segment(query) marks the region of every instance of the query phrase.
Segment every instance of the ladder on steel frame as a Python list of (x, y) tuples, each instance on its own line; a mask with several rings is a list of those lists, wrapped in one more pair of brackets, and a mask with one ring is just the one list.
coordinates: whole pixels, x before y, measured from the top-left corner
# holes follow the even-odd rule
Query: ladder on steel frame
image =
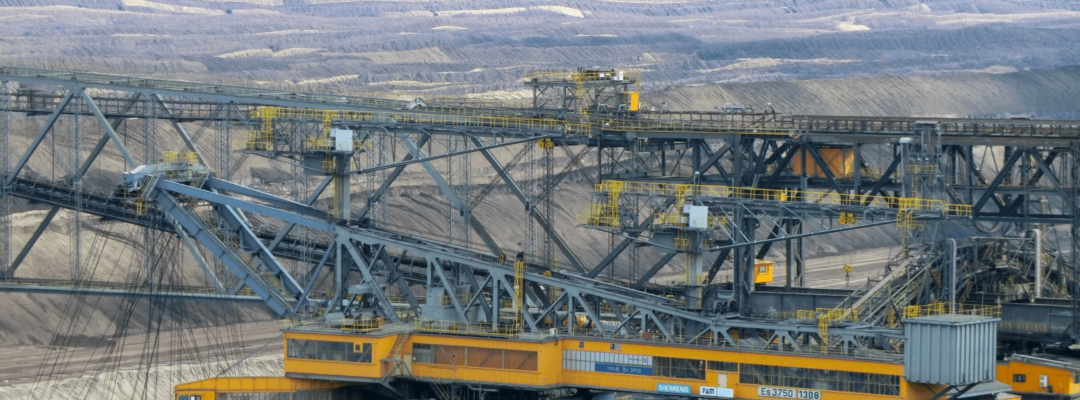
[(147, 175), (144, 179), (142, 187), (140, 190), (138, 198), (144, 200), (148, 200), (153, 189), (160, 178), (160, 175)]
[(922, 277), (928, 269), (922, 268), (898, 282), (894, 280), (894, 284), (878, 293), (872, 301), (866, 303), (859, 309), (860, 315), (866, 315), (866, 321), (872, 324), (882, 322), (882, 318), (887, 320), (889, 311), (897, 312), (910, 304), (918, 295), (922, 289)]
[(210, 175), (208, 174), (198, 174), (196, 178), (192, 181), (191, 186), (198, 189), (202, 189), (202, 187), (205, 183), (210, 177)]
[(198, 225), (201, 229), (211, 234), (206, 237), (216, 242), (225, 252), (218, 257), (228, 257), (234, 259), (238, 265), (242, 265), (246, 273), (257, 278), (269, 291), (271, 296), (276, 297), (282, 304), (295, 305), (296, 299), (282, 284), (278, 277), (266, 270), (260, 270), (257, 256), (248, 263), (248, 258), (240, 248), (238, 240), (221, 234), (206, 217), (189, 206), (185, 207), (179, 207), (175, 209), (187, 215), (189, 219)]
[(440, 400), (460, 400), (460, 398), (453, 393), (453, 391), (444, 384), (439, 382), (431, 382), (430, 384), (436, 393)]
[[(211, 176), (208, 174), (195, 174), (194, 179), (190, 182), (190, 186), (197, 189), (202, 189), (202, 187)], [(181, 196), (185, 199), (190, 200), (197, 200), (196, 198), (189, 196)]]
[(383, 361), (392, 363), (392, 365), (383, 376), (384, 379), (391, 376), (404, 375), (410, 375), (410, 372), (407, 366), (404, 362), (403, 355), (404, 348), (412, 331), (407, 329), (398, 333), (388, 358)]

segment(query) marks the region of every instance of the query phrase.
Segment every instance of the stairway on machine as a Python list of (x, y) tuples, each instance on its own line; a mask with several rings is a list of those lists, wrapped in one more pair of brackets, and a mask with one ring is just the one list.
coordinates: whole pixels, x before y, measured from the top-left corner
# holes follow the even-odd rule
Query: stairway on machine
[(403, 355), (404, 349), (412, 332), (409, 328), (398, 333), (398, 334), (388, 357), (382, 361), (388, 362), (393, 364), (387, 371), (383, 379), (393, 376), (410, 375), (409, 369), (405, 362)]

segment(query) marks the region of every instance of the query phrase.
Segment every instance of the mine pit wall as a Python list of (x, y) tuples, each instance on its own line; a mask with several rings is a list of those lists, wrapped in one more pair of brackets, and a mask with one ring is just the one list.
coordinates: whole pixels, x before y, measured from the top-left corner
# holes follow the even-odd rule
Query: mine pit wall
[[(179, 297), (156, 299), (148, 296), (107, 294), (59, 294), (0, 292), (0, 300), (5, 306), (5, 317), (0, 320), (0, 328), (5, 334), (0, 336), (0, 347), (36, 345), (52, 345), (61, 343), (67, 346), (85, 346), (101, 344), (102, 338), (111, 338), (117, 329), (123, 329), (128, 334), (146, 333), (149, 329), (157, 330), (158, 315), (162, 316), (160, 327), (163, 331), (195, 328), (218, 327), (249, 322), (272, 321), (273, 317), (261, 301), (232, 301), (209, 298), (196, 299)], [(68, 331), (73, 325), (78, 335), (69, 337), (58, 333)], [(152, 327), (147, 321), (155, 321)]]

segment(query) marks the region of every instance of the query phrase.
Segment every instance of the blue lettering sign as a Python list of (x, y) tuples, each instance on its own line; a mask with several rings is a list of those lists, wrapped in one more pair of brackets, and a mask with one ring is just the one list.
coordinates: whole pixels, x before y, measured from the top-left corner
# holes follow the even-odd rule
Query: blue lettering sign
[(662, 383), (657, 383), (657, 391), (659, 392), (679, 394), (684, 394), (689, 395), (691, 392), (691, 386), (687, 385), (683, 385)]
[(602, 363), (595, 363), (595, 371), (598, 372), (628, 374), (651, 376), (653, 375), (653, 371), (651, 367), (645, 367), (626, 365)]

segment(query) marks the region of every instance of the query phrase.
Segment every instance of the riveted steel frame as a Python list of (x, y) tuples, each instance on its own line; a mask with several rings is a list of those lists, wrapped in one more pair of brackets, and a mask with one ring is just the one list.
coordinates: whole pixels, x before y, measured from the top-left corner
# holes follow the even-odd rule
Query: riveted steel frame
[[(644, 180), (767, 188), (793, 188), (898, 197), (904, 189), (905, 160), (897, 142), (915, 135), (925, 121), (858, 117), (774, 116), (727, 129), (705, 124), (666, 125), (643, 130), (595, 125), (591, 136), (563, 137), (551, 131), (524, 131), (498, 127), (459, 127), (392, 121), (338, 121), (359, 130), (421, 133), (415, 142), (406, 134), (403, 144), (414, 143), (404, 160), (427, 164), (431, 159), (420, 150), (431, 134), (467, 135), (515, 195), (528, 206), (529, 199), (477, 136), (526, 138), (552, 137), (562, 145), (584, 144), (598, 148), (598, 176), (612, 179), (618, 165)], [(341, 289), (349, 282), (347, 271), (360, 270), (362, 283), (399, 286), (422, 278), (441, 285), (462, 282), (446, 273), (450, 267), (463, 274), (473, 296), (466, 302), (452, 301), (459, 318), (477, 318), (465, 310), (478, 305), (489, 322), (497, 319), (501, 300), (510, 300), (512, 268), (497, 262), (499, 250), (486, 239), (489, 254), (391, 232), (327, 223), (311, 205), (317, 194), (304, 205), (222, 183), (209, 188), (255, 199), (271, 206), (166, 181), (156, 192), (157, 215), (170, 215), (199, 242), (226, 250), (171, 198), (172, 193), (194, 197), (214, 206), (233, 230), (240, 232), (244, 250), (285, 285), (287, 295), (265, 289), (267, 302), (283, 315), (300, 309), (295, 298), (307, 296), (314, 281), (301, 286), (281, 271), (274, 250), (285, 245), (289, 227), (268, 242), (249, 229), (237, 210), (246, 210), (333, 234), (335, 239), (312, 263), (337, 265)], [(944, 158), (939, 162), (951, 175), (944, 178), (951, 200), (976, 206), (972, 220), (985, 222), (1071, 224), (1076, 234), (1077, 171), (1062, 175), (1077, 158), (1080, 124), (1066, 121), (1010, 121), (940, 120), (935, 122)], [(758, 322), (732, 316), (706, 316), (659, 296), (591, 279), (607, 268), (634, 239), (627, 238), (595, 268), (588, 268), (537, 211), (530, 212), (577, 272), (566, 274), (529, 265), (526, 304), (513, 304), (532, 310), (525, 322), (530, 329), (565, 326), (559, 308), (597, 320), (610, 318), (599, 311), (607, 305), (620, 328), (596, 326), (605, 336), (629, 326), (662, 332), (671, 337), (683, 332), (693, 337), (712, 330), (714, 341), (725, 327), (780, 330), (774, 337), (789, 339), (813, 334), (817, 327), (798, 323)], [(120, 141), (108, 118), (85, 88), (102, 89), (151, 96), (189, 148), (196, 149), (194, 141), (177, 121), (192, 119), (174, 112), (174, 98), (193, 98), (236, 106), (242, 121), (247, 118), (239, 107), (270, 106), (380, 112), (411, 109), (408, 102), (108, 76), (0, 68), (0, 80), (61, 86), (67, 91), (6, 182), (21, 191), (20, 198), (50, 198), (46, 191), (18, 177), (21, 169), (74, 96), (81, 96), (88, 110), (101, 124), (108, 140)], [(745, 271), (767, 243), (794, 240), (820, 230), (824, 220), (800, 232), (789, 222), (807, 217), (786, 206), (762, 222), (753, 206), (731, 207), (731, 251), (743, 292), (753, 291)], [(832, 171), (819, 150), (836, 144), (855, 146), (854, 176), (840, 176)], [(1006, 165), (989, 180), (974, 162), (976, 151), (1009, 146)], [(892, 159), (878, 178), (863, 173), (868, 145), (892, 150)], [(383, 182), (354, 221), (360, 223), (408, 164), (388, 165), (392, 178)], [(101, 214), (143, 224), (159, 224), (163, 230), (176, 230), (171, 221), (147, 222), (103, 203), (90, 206)], [(1049, 196), (1062, 213), (1035, 213), (1030, 197)], [(1034, 168), (1021, 185), (1005, 185), (1019, 165)], [(802, 172), (813, 164), (824, 176), (795, 174), (790, 167), (801, 150)], [(852, 335), (892, 335), (896, 332), (852, 328)], [(659, 177), (640, 172), (653, 160), (660, 160)], [(632, 148), (655, 154), (644, 158), (614, 150)], [(519, 111), (479, 110), (482, 115), (511, 115)], [(712, 276), (729, 257), (724, 255), (709, 269)], [(438, 115), (439, 106), (409, 112)], [(689, 158), (689, 176), (679, 173), (684, 158)], [(557, 287), (561, 294), (551, 303), (546, 294)], [(766, 229), (769, 237), (755, 240), (755, 230)], [(663, 268), (669, 257), (653, 267), (648, 276)], [(440, 184), (441, 191), (455, 204), (453, 193)], [(419, 274), (413, 264), (419, 259), (427, 264)], [(466, 213), (469, 207), (458, 198), (456, 208)], [(135, 165), (121, 145), (121, 153), (128, 165)], [(393, 305), (379, 305), (389, 318)], [(666, 160), (675, 151), (678, 159), (673, 165)], [(240, 257), (218, 252), (235, 263)], [(248, 273), (236, 264), (236, 275)], [(55, 205), (66, 206), (63, 200), (50, 200)], [(391, 250), (403, 252), (395, 261)], [(388, 272), (388, 279), (371, 271)], [(428, 173), (439, 183), (438, 173)]]
[[(425, 261), (428, 291), (444, 291), (456, 320), (463, 322), (490, 322), (497, 318), (496, 309), (505, 300), (509, 300), (512, 307), (525, 307), (524, 324), (531, 330), (566, 328), (561, 317), (569, 315), (571, 321), (576, 321), (575, 313), (585, 316), (591, 321), (612, 321), (612, 325), (595, 324), (599, 334), (608, 337), (621, 330), (661, 332), (669, 342), (699, 342), (709, 332), (710, 343), (734, 345), (739, 341), (726, 332), (732, 329), (766, 329), (781, 337), (792, 338), (816, 334), (817, 325), (813, 323), (781, 323), (713, 317), (682, 309), (677, 301), (576, 275), (551, 272), (544, 274), (542, 267), (531, 267), (526, 277), (526, 281), (548, 288), (559, 288), (562, 295), (548, 306), (530, 299), (531, 304), (515, 304), (508, 288), (512, 288), (508, 278), (514, 274), (513, 267), (499, 262), (493, 255), (443, 243), (411, 237), (376, 229), (355, 228), (329, 224), (314, 218), (261, 205), (170, 182), (160, 185), (159, 204), (182, 220), (185, 213), (173, 213), (179, 207), (169, 202), (172, 196), (163, 193), (170, 192), (204, 200), (218, 207), (232, 207), (277, 218), (333, 233), (336, 246), (342, 246), (362, 276), (358, 284), (380, 287), (391, 282), (380, 281), (374, 273), (374, 263), (391, 248), (407, 252)], [(855, 338), (868, 337), (872, 340), (900, 336), (899, 331), (852, 325), (848, 327), (838, 327), (833, 334)], [(471, 276), (482, 278), (484, 283), (469, 286), (479, 290), (464, 301), (451, 289), (460, 286), (462, 270)], [(393, 305), (381, 290), (374, 290), (375, 302), (383, 317), (393, 321), (398, 317)], [(478, 302), (484, 289), (489, 290), (491, 312), (471, 313), (467, 310)], [(378, 249), (373, 257), (365, 257), (363, 248)], [(206, 235), (202, 235), (212, 247), (217, 241)], [(604, 304), (612, 315), (600, 315)], [(560, 316), (559, 310), (562, 305), (568, 306)], [(272, 303), (272, 296), (263, 296)]]
[[(924, 121), (851, 117), (824, 117), (797, 116), (786, 134), (696, 135), (692, 133), (636, 132), (612, 132), (599, 136), (594, 145), (605, 148), (623, 146), (652, 147), (666, 159), (671, 151), (663, 147), (627, 141), (629, 137), (659, 143), (683, 141), (690, 154), (691, 176), (675, 172), (652, 176), (631, 170), (620, 174), (601, 175), (607, 179), (622, 179), (630, 175), (636, 182), (699, 183), (773, 189), (787, 188), (859, 195), (897, 197), (903, 194), (906, 161), (901, 150), (901, 139), (918, 137), (921, 128), (941, 134), (931, 143), (941, 149), (940, 169), (947, 171), (936, 179), (943, 184), (942, 199), (955, 203), (972, 205), (975, 210), (970, 219), (977, 222), (1000, 222), (1016, 224), (1069, 224), (1073, 218), (1066, 205), (1076, 202), (1070, 192), (1076, 184), (1066, 185), (1061, 182), (1072, 182), (1068, 166), (1061, 159), (1078, 137), (1073, 131), (1074, 122), (945, 120), (928, 123)], [(792, 264), (801, 265), (801, 243), (791, 244), (807, 234), (791, 235), (788, 231), (813, 232), (813, 228), (803, 231), (802, 219), (775, 219), (769, 224), (735, 218), (733, 211), (729, 217), (732, 231), (741, 223), (751, 227), (737, 232), (765, 229), (770, 238), (748, 241), (747, 245), (759, 245), (784, 239)], [(847, 147), (854, 151), (853, 174), (842, 177), (835, 175), (821, 155), (820, 147)], [(1010, 149), (1001, 168), (989, 171), (992, 175), (988, 180), (975, 159), (974, 152), (1000, 151), (1004, 146)], [(892, 153), (891, 160), (880, 165), (884, 170), (879, 174), (867, 174), (866, 146), (876, 146), (878, 153)], [(640, 228), (625, 231), (627, 237), (597, 267), (605, 268), (638, 237)], [(1023, 184), (1003, 185), (1010, 176), (1021, 174), (1017, 166), (1023, 158), (1028, 160), (1027, 168), (1035, 170), (1027, 174)], [(752, 251), (734, 256), (736, 275), (753, 264)], [(1049, 196), (1052, 210), (1049, 214), (1036, 210), (1029, 199)], [(745, 293), (754, 290), (746, 275), (737, 280)], [(664, 266), (657, 264), (637, 281), (643, 283)], [(818, 169), (820, 177), (794, 173), (792, 167), (804, 171)], [(600, 171), (613, 171), (616, 160), (609, 158), (609, 164), (601, 165)], [(709, 272), (713, 277), (727, 257), (721, 257)], [(795, 166), (795, 153), (803, 151), (802, 165)], [(796, 265), (794, 272), (797, 285), (801, 272)], [(758, 254), (768, 250), (763, 245)], [(685, 155), (676, 154), (680, 162)], [(1048, 133), (1036, 136), (1035, 131)], [(774, 233), (778, 226), (783, 233)]]

